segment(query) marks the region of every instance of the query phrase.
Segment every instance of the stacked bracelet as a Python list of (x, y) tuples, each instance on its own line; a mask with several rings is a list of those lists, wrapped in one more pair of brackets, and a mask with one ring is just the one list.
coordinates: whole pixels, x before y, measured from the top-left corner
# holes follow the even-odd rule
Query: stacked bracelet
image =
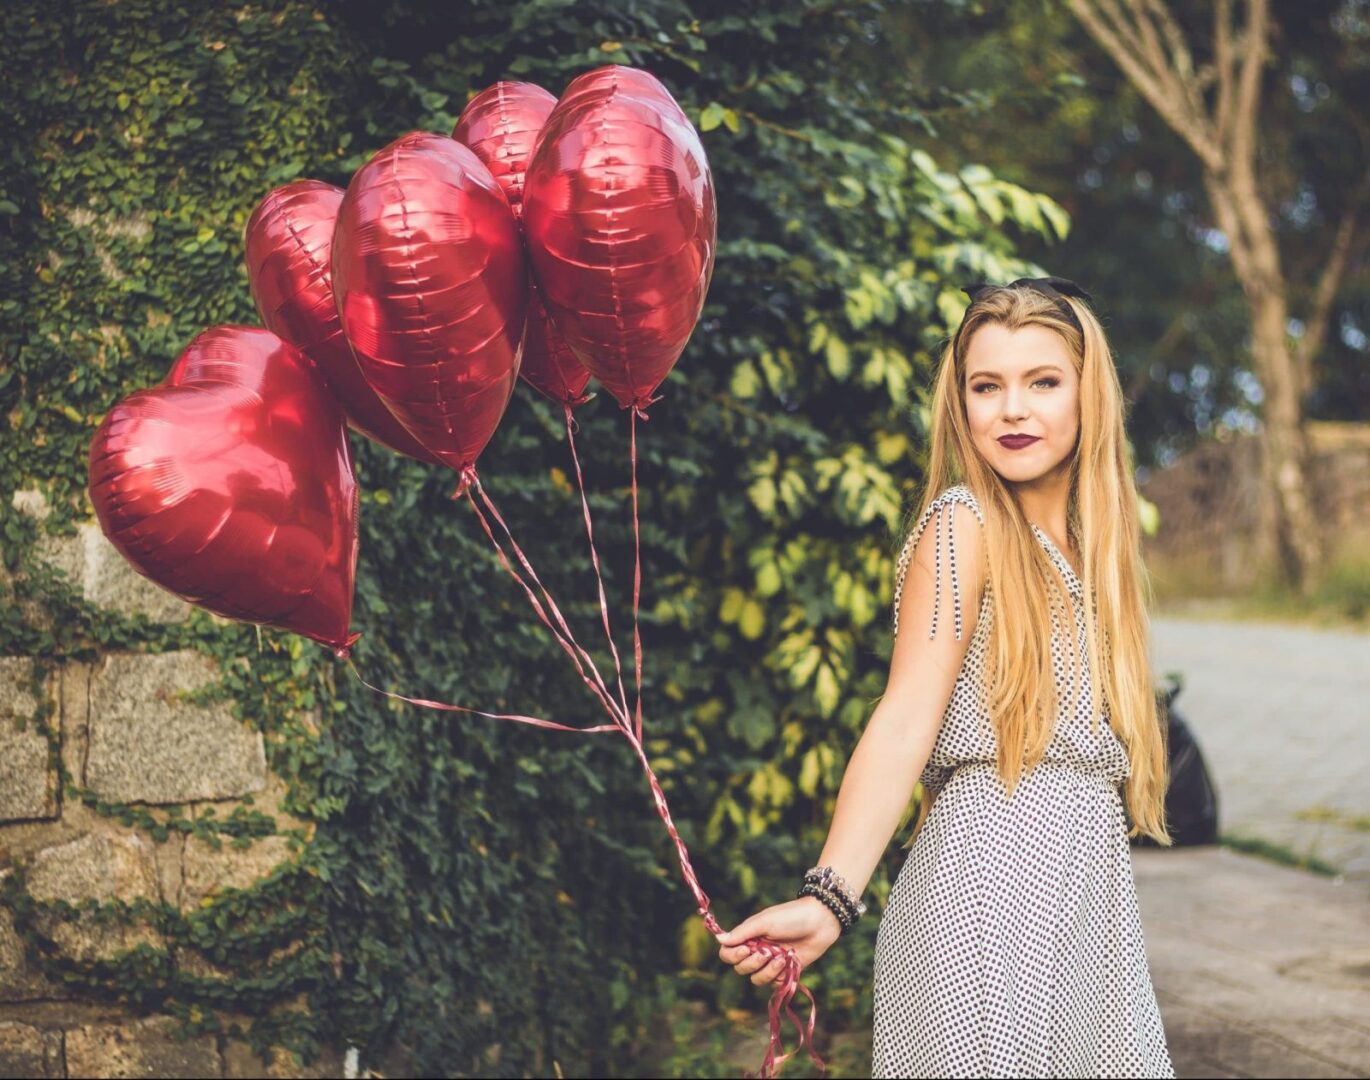
[(838, 920), (842, 928), (842, 934), (846, 934), (854, 925), (858, 918), (866, 912), (866, 905), (859, 900), (842, 877), (829, 867), (815, 867), (806, 872), (804, 884), (798, 893), (798, 897), (813, 896), (825, 905)]
[(837, 893), (854, 913), (857, 918), (866, 913), (866, 905), (860, 901), (856, 893), (841, 875), (836, 873), (831, 866), (817, 866), (809, 869), (805, 874), (804, 882), (817, 884), (824, 888)]
[(852, 927), (855, 921), (855, 916), (836, 895), (832, 892), (812, 883), (805, 883), (797, 895), (800, 899), (805, 896), (813, 896), (826, 906), (838, 920), (841, 927), (841, 932), (844, 936)]

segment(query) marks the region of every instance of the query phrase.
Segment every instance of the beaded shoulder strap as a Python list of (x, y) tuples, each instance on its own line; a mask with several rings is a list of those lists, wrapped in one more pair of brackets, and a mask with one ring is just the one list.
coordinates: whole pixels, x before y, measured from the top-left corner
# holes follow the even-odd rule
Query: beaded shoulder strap
[(947, 547), (953, 599), (953, 612), (956, 640), (963, 637), (963, 621), (955, 554), (954, 534), (952, 528), (953, 505), (958, 502), (969, 507), (983, 526), (984, 516), (971, 490), (962, 484), (945, 489), (929, 506), (907, 538), (897, 564), (893, 609), (893, 627), (896, 638), (899, 630), (899, 611), (904, 581), (917, 544), (928, 523), (935, 519), (934, 544), (935, 579), (934, 605), (929, 638), (935, 638), (938, 620), (942, 583), (943, 545)]

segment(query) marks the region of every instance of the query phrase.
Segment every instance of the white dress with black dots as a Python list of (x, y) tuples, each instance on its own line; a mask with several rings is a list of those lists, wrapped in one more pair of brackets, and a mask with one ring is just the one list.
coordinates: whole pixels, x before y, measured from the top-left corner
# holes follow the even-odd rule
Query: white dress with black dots
[[(1022, 779), (1010, 800), (995, 768), (995, 744), (982, 679), (993, 600), (987, 586), (976, 627), (921, 782), (938, 794), (894, 883), (876, 935), (872, 1077), (1174, 1077), (1145, 952), (1119, 785), (1130, 773), (1130, 760), (1105, 718), (1091, 730), (1082, 582), (1044, 531), (1032, 528), (1065, 582), (1080, 632), (1073, 658), (1065, 648), (1070, 624), (1057, 621), (1051, 644), (1061, 709), (1045, 759)], [(960, 600), (951, 527), (956, 502), (985, 519), (969, 487), (961, 484), (943, 491), (915, 526), (899, 559), (895, 600), (895, 632), (903, 580), (918, 538), (933, 518), (938, 592), (944, 565), (952, 571), (954, 632), (961, 634)], [(1078, 693), (1073, 693), (1072, 662), (1080, 665)]]

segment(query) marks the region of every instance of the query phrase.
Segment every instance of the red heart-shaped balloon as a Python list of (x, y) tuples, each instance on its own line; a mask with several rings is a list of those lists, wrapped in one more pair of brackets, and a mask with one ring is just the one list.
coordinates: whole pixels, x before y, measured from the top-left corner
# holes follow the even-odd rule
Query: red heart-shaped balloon
[(354, 429), (392, 449), (431, 464), (442, 464), (406, 431), (367, 383), (343, 333), (334, 298), (331, 275), (332, 237), (344, 189), (317, 180), (301, 179), (270, 191), (255, 208), (245, 229), (245, 259), (251, 292), (264, 326), (307, 354), (315, 363)]
[(197, 336), (176, 361), (161, 386), (134, 392), (108, 411), (90, 445), (89, 490), (103, 533), (140, 573), (187, 600), (224, 616), (283, 628), (322, 641), (343, 655), (358, 635), (349, 633), (357, 550), (358, 497), (342, 411), (308, 357), (266, 329), (216, 325)]
[[(504, 191), (517, 220), (521, 217), (525, 174), (542, 127), (555, 106), (557, 98), (536, 84), (501, 80), (472, 98), (454, 126), (452, 137), (468, 146), (487, 166)], [(534, 388), (557, 403), (575, 406), (589, 399), (584, 392), (590, 376), (556, 328), (530, 279), (529, 313), (520, 376)]]
[(333, 285), (345, 332), (368, 382), (411, 434), (462, 477), (460, 492), (474, 473), (474, 463), (498, 425), (517, 381), (527, 310), (526, 264), (518, 228), (503, 190), (473, 151), (446, 135), (413, 131), (381, 150), (353, 176), (340, 208), (333, 243)]
[(665, 87), (648, 72), (613, 64), (573, 79), (544, 125), (523, 191), (523, 227), (536, 279), (549, 314), (579, 359), (624, 407), (644, 408), (682, 353), (700, 314), (713, 268), (716, 244), (716, 203), (709, 166), (697, 133)]

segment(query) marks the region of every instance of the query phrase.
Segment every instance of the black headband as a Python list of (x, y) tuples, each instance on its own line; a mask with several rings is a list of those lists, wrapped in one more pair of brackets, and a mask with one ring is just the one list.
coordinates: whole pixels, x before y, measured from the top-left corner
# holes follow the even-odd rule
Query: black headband
[[(1083, 299), (1092, 305), (1094, 301), (1089, 292), (1075, 282), (1059, 277), (1050, 276), (1042, 278), (1020, 278), (1002, 286), (977, 281), (961, 289), (971, 298), (971, 305), (967, 309), (967, 315), (975, 301), (986, 291), (1002, 288), (1028, 288), (1047, 296), (1056, 302), (1062, 313), (1083, 336), (1083, 329), (1073, 307), (1063, 298), (1068, 295)], [(954, 339), (954, 344), (959, 338), (962, 327), (958, 327)], [(966, 320), (963, 315), (962, 326)]]

